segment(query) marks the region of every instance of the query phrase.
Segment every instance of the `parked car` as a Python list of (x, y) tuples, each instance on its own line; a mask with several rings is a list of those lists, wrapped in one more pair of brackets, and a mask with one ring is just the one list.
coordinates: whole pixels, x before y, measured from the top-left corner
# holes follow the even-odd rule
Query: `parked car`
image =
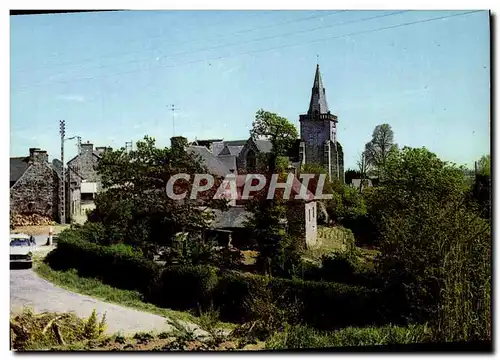
[(11, 265), (16, 264), (20, 265), (24, 264), (31, 268), (32, 265), (32, 256), (34, 248), (35, 242), (33, 237), (28, 235), (22, 234), (10, 234), (10, 261)]

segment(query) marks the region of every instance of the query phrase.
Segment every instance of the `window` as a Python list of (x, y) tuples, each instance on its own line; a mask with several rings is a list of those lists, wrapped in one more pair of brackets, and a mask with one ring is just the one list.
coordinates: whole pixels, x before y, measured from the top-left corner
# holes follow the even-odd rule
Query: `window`
[(84, 201), (90, 201), (94, 200), (94, 196), (93, 195), (95, 194), (91, 193), (82, 193), (81, 196), (81, 200)]
[(308, 209), (309, 222), (310, 220), (311, 222), (311, 209)]

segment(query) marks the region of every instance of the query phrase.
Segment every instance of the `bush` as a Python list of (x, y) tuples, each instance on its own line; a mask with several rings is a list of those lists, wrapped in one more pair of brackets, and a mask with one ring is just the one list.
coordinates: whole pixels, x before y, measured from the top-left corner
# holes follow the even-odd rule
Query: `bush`
[(130, 247), (125, 245), (103, 246), (88, 242), (79, 239), (77, 234), (71, 230), (66, 230), (60, 234), (57, 248), (50, 253), (45, 260), (52, 269), (60, 270), (76, 269), (81, 276), (88, 277), (94, 277), (109, 285), (124, 289), (141, 291), (143, 293), (148, 293), (151, 284), (158, 276), (160, 267), (155, 263), (142, 257), (141, 253)]
[(162, 271), (154, 290), (153, 295), (153, 300), (157, 305), (178, 309), (196, 309), (200, 310), (207, 309), (211, 307), (212, 292), (217, 284), (217, 269), (213, 267), (203, 266), (176, 265), (167, 267)]
[(353, 286), (336, 283), (296, 280), (273, 278), (270, 282), (273, 298), (281, 303), (288, 304), (298, 302), (302, 304), (299, 315), (303, 322), (321, 329), (330, 329), (351, 326), (371, 325), (383, 322), (381, 302), (383, 298), (379, 291), (358, 286)]
[(247, 321), (254, 320), (260, 316), (251, 305), (256, 299), (268, 297), (268, 287), (269, 278), (264, 276), (245, 274), (231, 271), (222, 274), (219, 278), (219, 281), (214, 292), (214, 303), (220, 310), (221, 319), (225, 321), (236, 322), (242, 323)]
[(322, 260), (322, 278), (325, 280), (346, 283), (352, 282), (355, 276), (361, 269), (358, 258), (354, 254), (346, 252), (335, 252), (327, 255), (323, 255)]

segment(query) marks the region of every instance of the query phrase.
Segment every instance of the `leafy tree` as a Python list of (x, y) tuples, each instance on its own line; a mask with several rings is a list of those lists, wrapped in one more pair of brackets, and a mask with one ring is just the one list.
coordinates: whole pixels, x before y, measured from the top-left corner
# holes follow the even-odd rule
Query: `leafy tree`
[(481, 156), (481, 158), (477, 163), (477, 174), (485, 176), (491, 176), (491, 157), (489, 153), (488, 155)]
[(358, 190), (350, 186), (334, 182), (332, 185), (332, 190), (333, 198), (327, 201), (326, 208), (330, 219), (332, 219), (334, 223), (343, 225), (346, 227), (351, 228), (347, 224), (352, 222), (355, 218), (366, 214), (366, 207), (363, 198), (359, 193)]
[(479, 212), (482, 217), (491, 221), (491, 164), (490, 155), (485, 155), (478, 161), (476, 171), (472, 188), (472, 197), (477, 206)]
[(273, 113), (260, 109), (257, 113), (251, 129), (250, 134), (253, 139), (257, 139), (263, 137), (271, 141), (273, 148), (269, 157), (269, 170), (271, 173), (275, 171), (277, 158), (280, 156), (285, 156), (298, 137), (298, 132), (294, 125), (285, 118)]
[(364, 152), (366, 163), (374, 168), (374, 172), (379, 178), (383, 175), (383, 171), (389, 156), (398, 146), (394, 143), (394, 132), (389, 124), (376, 125), (372, 135), (372, 140), (365, 145), (365, 150)]
[[(286, 201), (276, 196), (272, 199), (267, 199), (267, 192), (269, 181), (267, 181), (267, 185), (247, 203), (247, 208), (253, 215), (246, 225), (254, 230), (256, 236), (259, 255), (257, 261), (261, 272), (269, 274), (284, 273), (297, 259), (297, 250), (291, 236), (287, 231), (288, 212)], [(298, 137), (296, 127), (286, 119), (278, 115), (261, 109), (257, 112), (250, 134), (253, 139), (264, 137), (270, 140), (272, 144), (272, 149), (268, 155), (268, 173), (283, 173), (285, 165), (282, 157), (286, 156)], [(286, 168), (289, 162), (286, 161)]]
[(138, 141), (135, 150), (127, 152), (123, 149), (106, 152), (98, 163), (97, 171), (100, 175), (104, 191), (97, 196), (95, 209), (91, 214), (88, 220), (101, 223), (104, 227), (106, 235), (102, 242), (117, 243), (123, 242), (137, 245), (151, 253), (156, 253), (159, 246), (170, 246), (175, 234), (188, 231), (200, 231), (207, 227), (206, 208), (225, 208), (225, 200), (211, 200), (218, 184), (215, 184), (213, 190), (203, 193), (196, 199), (190, 199), (190, 192), (193, 186), (191, 181), (179, 180), (174, 183), (173, 190), (175, 194), (188, 193), (183, 200), (172, 199), (167, 194), (167, 183), (172, 176), (180, 173), (193, 174), (208, 173), (198, 157), (186, 151), (183, 146), (168, 148), (156, 148), (154, 139), (146, 136), (143, 141)]
[(462, 168), (442, 161), (434, 154), (425, 149), (404, 148), (388, 157), (385, 169), (385, 182), (371, 193), (373, 206), (369, 210), (376, 212), (380, 233), (380, 255), (378, 269), (395, 301), (387, 306), (395, 312), (402, 311), (410, 321), (430, 321), (434, 326), (436, 339), (447, 341), (485, 339), (491, 336), (490, 327), (489, 296), (491, 259), (490, 226), (466, 205), (467, 186)]

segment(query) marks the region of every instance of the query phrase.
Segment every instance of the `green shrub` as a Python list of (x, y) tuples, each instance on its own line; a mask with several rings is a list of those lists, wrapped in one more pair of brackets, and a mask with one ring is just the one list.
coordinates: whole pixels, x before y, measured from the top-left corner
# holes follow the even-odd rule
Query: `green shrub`
[(153, 301), (159, 305), (176, 309), (207, 309), (211, 306), (212, 292), (217, 284), (217, 269), (213, 267), (203, 266), (176, 265), (167, 267), (162, 271), (154, 290), (153, 297)]
[(268, 287), (269, 277), (249, 274), (244, 274), (233, 271), (223, 273), (219, 278), (219, 281), (214, 292), (214, 303), (220, 310), (221, 319), (225, 321), (238, 322), (242, 323), (248, 321), (258, 318), (259, 314), (256, 314), (251, 304), (257, 299), (268, 297)]
[(81, 240), (78, 237), (72, 230), (67, 230), (60, 234), (57, 248), (50, 253), (45, 260), (52, 269), (60, 270), (76, 269), (80, 276), (97, 278), (109, 285), (128, 290), (136, 290), (147, 293), (153, 281), (158, 277), (160, 267), (155, 263), (142, 257), (141, 253), (125, 245), (103, 246)]
[(302, 304), (299, 316), (303, 322), (321, 329), (330, 329), (351, 326), (371, 325), (383, 322), (381, 311), (381, 302), (383, 298), (379, 291), (358, 286), (354, 286), (336, 283), (283, 279), (273, 278), (270, 282), (273, 298), (280, 303), (289, 304), (296, 302)]
[(355, 276), (355, 274), (361, 270), (361, 267), (358, 259), (355, 254), (344, 252), (334, 252), (327, 255), (323, 255), (322, 260), (322, 279), (329, 281), (333, 281), (347, 283), (351, 282)]
[(322, 267), (314, 262), (302, 259), (297, 267), (294, 276), (304, 280), (314, 281), (318, 281), (322, 279)]

